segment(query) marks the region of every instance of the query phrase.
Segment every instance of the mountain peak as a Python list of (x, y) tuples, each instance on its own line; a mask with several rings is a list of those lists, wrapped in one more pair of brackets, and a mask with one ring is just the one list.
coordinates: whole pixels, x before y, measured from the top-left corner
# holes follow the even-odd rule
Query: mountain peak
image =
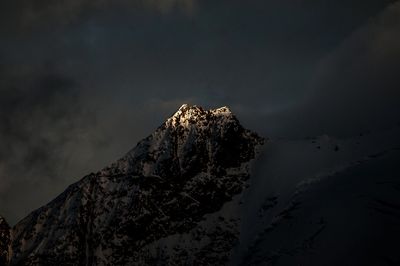
[(192, 105), (188, 104), (184, 103), (186, 104), (182, 104), (180, 108), (179, 107), (178, 111), (183, 111), (187, 109), (189, 109), (195, 107), (196, 107), (196, 105)]
[(204, 112), (204, 110), (203, 108), (196, 105), (183, 104), (174, 114), (172, 117), (180, 117), (183, 115), (194, 115), (199, 114), (203, 112)]
[[(142, 140), (120, 160), (96, 173), (89, 174), (71, 186), (54, 200), (36, 211), (15, 226), (13, 230), (13, 248), (11, 265), (76, 265), (80, 263), (87, 265), (154, 265), (158, 261), (164, 264), (174, 264), (185, 259), (186, 264), (225, 264), (226, 256), (221, 257), (221, 245), (226, 252), (232, 249), (237, 237), (239, 222), (230, 217), (214, 220), (211, 215), (219, 215), (224, 205), (233, 201), (233, 197), (241, 193), (244, 189), (250, 176), (250, 163), (256, 156), (258, 146), (262, 145), (263, 139), (253, 132), (243, 127), (227, 107), (209, 110), (205, 110), (198, 106), (185, 104), (150, 135)], [(190, 249), (184, 245), (170, 250), (165, 248), (163, 242), (180, 235), (186, 235), (191, 242), (196, 244)], [(215, 243), (219, 247), (210, 252), (210, 243)], [(153, 253), (156, 247), (161, 247), (160, 252)], [(208, 237), (210, 241), (200, 241)]]
[(191, 124), (195, 124), (198, 126), (204, 125), (206, 121), (219, 119), (224, 117), (225, 122), (234, 120), (235, 118), (233, 114), (227, 106), (224, 106), (216, 109), (206, 110), (199, 106), (195, 105), (183, 104), (166, 122), (167, 126), (177, 127), (178, 126), (182, 126), (186, 128)]
[[(205, 112), (205, 111), (201, 106), (186, 104), (182, 104), (178, 110), (177, 110), (173, 116), (179, 116), (184, 113), (189, 112), (196, 113), (201, 112)], [(222, 107), (214, 109), (208, 111), (216, 114), (233, 114), (228, 106), (222, 106)]]

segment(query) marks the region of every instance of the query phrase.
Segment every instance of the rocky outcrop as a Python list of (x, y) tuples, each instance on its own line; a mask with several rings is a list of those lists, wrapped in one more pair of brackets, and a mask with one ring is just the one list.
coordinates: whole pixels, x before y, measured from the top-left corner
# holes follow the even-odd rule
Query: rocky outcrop
[(15, 226), (13, 233), (11, 265), (185, 265), (197, 261), (197, 265), (216, 265), (225, 263), (238, 236), (238, 220), (220, 210), (242, 191), (249, 176), (249, 163), (256, 155), (256, 149), (264, 140), (243, 127), (227, 107), (211, 110), (205, 110), (200, 107), (183, 105), (178, 111), (157, 129), (154, 133), (138, 143), (136, 147), (115, 163), (96, 173), (89, 174), (73, 185), (47, 205), (35, 211)]
[(7, 265), (9, 253), (10, 237), (10, 228), (8, 224), (3, 217), (0, 216), (0, 265)]

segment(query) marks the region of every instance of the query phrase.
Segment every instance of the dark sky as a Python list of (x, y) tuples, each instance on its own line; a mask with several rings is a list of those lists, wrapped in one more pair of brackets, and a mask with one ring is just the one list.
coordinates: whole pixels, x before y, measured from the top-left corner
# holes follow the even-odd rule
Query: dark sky
[(339, 136), (350, 136), (366, 130), (377, 130), (400, 123), (400, 74), (400, 3), (392, 0), (290, 0), (286, 1), (150, 0), (82, 0), (38, 1), (22, 0), (18, 1), (1, 1), (0, 9), (0, 213), (14, 223), (61, 192), (69, 184), (117, 159), (135, 145), (137, 141), (149, 134), (183, 103), (192, 103), (208, 107), (230, 106), (245, 126), (258, 131), (264, 136), (299, 138), (324, 134)]

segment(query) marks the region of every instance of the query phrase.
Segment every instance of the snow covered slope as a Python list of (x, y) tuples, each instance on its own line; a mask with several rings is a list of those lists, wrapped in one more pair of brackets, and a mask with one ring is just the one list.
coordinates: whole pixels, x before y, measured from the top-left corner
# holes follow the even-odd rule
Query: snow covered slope
[(241, 224), (239, 243), (232, 253), (230, 265), (400, 265), (397, 241), (400, 237), (400, 160), (400, 127), (389, 130), (374, 132), (346, 139), (338, 139), (327, 136), (302, 140), (271, 140), (254, 165), (254, 171), (251, 176), (249, 189), (244, 192), (240, 218)]
[(263, 139), (242, 127), (227, 107), (206, 111), (199, 107), (184, 105), (151, 135), (143, 140), (120, 160), (96, 173), (92, 173), (73, 185), (49, 204), (33, 212), (12, 229), (11, 265), (400, 265), (400, 256), (397, 250), (397, 241), (400, 237), (400, 138), (400, 127), (369, 133), (345, 139), (339, 139), (326, 135), (313, 138), (296, 140), (278, 139), (269, 140), (267, 145), (262, 145)]
[(95, 265), (194, 264), (224, 264), (238, 236), (238, 222), (223, 215), (214, 215), (228, 202), (242, 191), (249, 176), (249, 163), (256, 155), (256, 148), (263, 143), (263, 139), (242, 127), (227, 107), (208, 111), (196, 106), (184, 105), (151, 135), (143, 140), (122, 159), (98, 172), (90, 174), (71, 186), (49, 204), (35, 211), (16, 225), (13, 230), (11, 265)]

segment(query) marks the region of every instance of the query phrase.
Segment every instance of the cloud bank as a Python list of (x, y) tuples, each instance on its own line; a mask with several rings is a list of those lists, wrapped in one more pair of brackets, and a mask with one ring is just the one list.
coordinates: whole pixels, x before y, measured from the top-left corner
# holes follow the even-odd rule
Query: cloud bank
[(268, 134), (292, 137), (302, 137), (326, 134), (341, 136), (350, 136), (373, 130), (380, 130), (397, 126), (400, 121), (400, 77), (397, 72), (400, 67), (400, 3), (394, 3), (364, 25), (356, 30), (338, 46), (320, 60), (316, 65), (310, 81), (310, 85), (304, 98), (296, 104), (285, 109), (269, 113), (264, 116), (266, 123), (260, 129)]
[(155, 11), (161, 14), (167, 14), (176, 11), (189, 16), (193, 14), (197, 5), (196, 0), (107, 0), (100, 0), (96, 1), (90, 0), (67, 0), (55, 1), (47, 0), (38, 2), (34, 2), (27, 0), (9, 3), (2, 3), (0, 6), (3, 10), (4, 17), (3, 20), (11, 21), (16, 25), (24, 29), (31, 29), (40, 26), (45, 26), (49, 23), (63, 25), (71, 24), (93, 12), (105, 12), (109, 9), (113, 8), (117, 8), (131, 12), (138, 12)]
[(229, 105), (244, 125), (268, 137), (299, 137), (323, 134), (354, 134), (371, 127), (379, 128), (380, 124), (393, 124), (397, 114), (398, 82), (395, 72), (398, 67), (398, 4), (391, 5), (380, 13), (391, 0), (363, 1), (363, 9), (358, 1), (254, 1), (245, 4), (241, 1), (136, 0), (132, 1), (42, 1), (38, 3), (25, 0), (17, 2), (5, 1), (0, 3), (0, 33), (3, 39), (0, 43), (0, 149), (0, 213), (13, 223), (54, 197), (69, 185), (91, 171), (95, 171), (121, 156), (135, 145), (137, 141), (149, 134), (183, 103), (199, 104), (207, 108)]

